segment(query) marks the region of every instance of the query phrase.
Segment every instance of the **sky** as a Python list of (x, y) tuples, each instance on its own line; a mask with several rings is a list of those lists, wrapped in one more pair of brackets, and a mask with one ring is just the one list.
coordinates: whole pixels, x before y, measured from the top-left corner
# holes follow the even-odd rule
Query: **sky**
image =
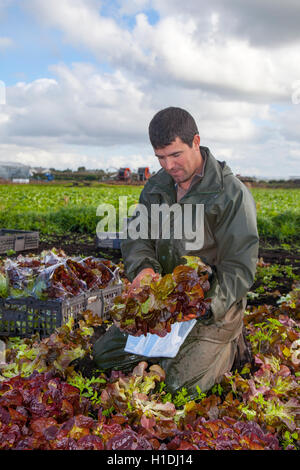
[(202, 145), (207, 147), (218, 160), (225, 160), (235, 174), (277, 179), (300, 175), (300, 0), (184, 0), (0, 0), (0, 161), (20, 162), (32, 166), (76, 170), (80, 165), (92, 169), (110, 169), (127, 166), (134, 170), (141, 166), (149, 166), (152, 172), (160, 168), (148, 138), (148, 125), (155, 113), (168, 106), (177, 106), (188, 110), (197, 122)]

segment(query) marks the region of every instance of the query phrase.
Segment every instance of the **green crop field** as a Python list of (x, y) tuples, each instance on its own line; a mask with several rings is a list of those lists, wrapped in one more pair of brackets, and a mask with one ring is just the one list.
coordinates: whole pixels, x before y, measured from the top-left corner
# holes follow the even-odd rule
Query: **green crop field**
[(300, 225), (300, 189), (271, 189), (253, 188), (252, 191), (253, 196), (256, 202), (258, 226), (260, 237), (266, 239), (272, 239), (284, 242), (299, 241)]
[(95, 234), (96, 226), (100, 218), (96, 216), (96, 209), (101, 204), (108, 203), (118, 207), (118, 196), (127, 196), (128, 207), (137, 202), (141, 191), (141, 187), (116, 186), (102, 185), (90, 187), (64, 187), (60, 185), (43, 186), (39, 185), (22, 186), (0, 185), (0, 227), (7, 228), (34, 230), (38, 230), (43, 234), (54, 234), (61, 235), (67, 233), (82, 233)]
[[(87, 187), (68, 187), (60, 185), (32, 185), (28, 186), (8, 185), (0, 185), (0, 227), (6, 228), (38, 230), (43, 234), (52, 235), (50, 234), (62, 235), (68, 233), (78, 233), (95, 234), (96, 226), (100, 219), (96, 214), (96, 210), (99, 204), (108, 203), (113, 204), (117, 209), (119, 196), (127, 196), (128, 207), (137, 202), (142, 188), (138, 186), (124, 186), (102, 185)], [(269, 189), (253, 188), (252, 193), (256, 202), (259, 234), (262, 239), (267, 239), (285, 243), (295, 242), (299, 240), (300, 224), (300, 189)]]

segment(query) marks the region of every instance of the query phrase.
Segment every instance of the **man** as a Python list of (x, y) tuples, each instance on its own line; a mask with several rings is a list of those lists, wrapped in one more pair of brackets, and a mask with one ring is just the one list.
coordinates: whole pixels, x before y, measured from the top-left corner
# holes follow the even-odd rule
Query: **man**
[(237, 356), (243, 354), (245, 347), (242, 333), (244, 312), (246, 305), (246, 294), (253, 283), (255, 274), (259, 240), (257, 231), (255, 203), (250, 192), (232, 172), (227, 165), (216, 160), (207, 147), (200, 146), (200, 136), (194, 119), (188, 112), (180, 108), (171, 107), (160, 111), (153, 118), (149, 126), (149, 138), (162, 169), (149, 179), (141, 193), (139, 202), (147, 207), (149, 215), (153, 204), (181, 204), (204, 205), (204, 237), (202, 246), (196, 250), (188, 251), (184, 239), (178, 239), (170, 234), (170, 238), (144, 239), (133, 240), (129, 238), (122, 242), (122, 253), (127, 276), (132, 283), (132, 288), (138, 287), (141, 279), (147, 274), (154, 276), (157, 272), (163, 275), (172, 272), (176, 265), (184, 264), (183, 255), (199, 256), (204, 262), (212, 267), (214, 275), (208, 296), (212, 299), (210, 309), (202, 320), (198, 320), (179, 350), (175, 358), (153, 358), (149, 360), (141, 356), (125, 353), (124, 348), (128, 337), (114, 326), (95, 344), (94, 357), (100, 368), (126, 368), (141, 360), (158, 363), (165, 369), (167, 390), (173, 393), (185, 386), (192, 398), (195, 394), (197, 385), (205, 392), (221, 379), (225, 372), (230, 371)]

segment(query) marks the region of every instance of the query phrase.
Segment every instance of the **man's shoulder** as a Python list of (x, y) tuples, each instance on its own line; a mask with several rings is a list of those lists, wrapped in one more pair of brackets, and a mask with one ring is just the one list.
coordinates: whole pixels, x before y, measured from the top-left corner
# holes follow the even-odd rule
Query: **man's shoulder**
[(227, 190), (231, 190), (237, 192), (250, 193), (250, 192), (246, 185), (235, 175), (231, 172), (226, 174), (224, 174), (224, 189)]
[(154, 187), (161, 187), (163, 188), (174, 185), (174, 183), (172, 178), (162, 167), (161, 169), (157, 171), (154, 175), (149, 178), (145, 185), (143, 189), (146, 192)]
[(224, 184), (223, 189), (223, 197), (221, 198), (225, 207), (229, 205), (238, 206), (245, 205), (251, 207), (255, 205), (254, 199), (252, 193), (248, 188), (237, 176), (232, 173), (228, 175), (224, 175), (223, 184)]

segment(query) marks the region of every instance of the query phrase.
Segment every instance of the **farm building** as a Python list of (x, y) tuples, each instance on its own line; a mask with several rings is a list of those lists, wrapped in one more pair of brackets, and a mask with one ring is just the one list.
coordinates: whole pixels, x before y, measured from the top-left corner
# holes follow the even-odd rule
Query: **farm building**
[(26, 180), (30, 178), (31, 174), (31, 167), (17, 162), (1, 162), (0, 160), (0, 178), (8, 180)]

